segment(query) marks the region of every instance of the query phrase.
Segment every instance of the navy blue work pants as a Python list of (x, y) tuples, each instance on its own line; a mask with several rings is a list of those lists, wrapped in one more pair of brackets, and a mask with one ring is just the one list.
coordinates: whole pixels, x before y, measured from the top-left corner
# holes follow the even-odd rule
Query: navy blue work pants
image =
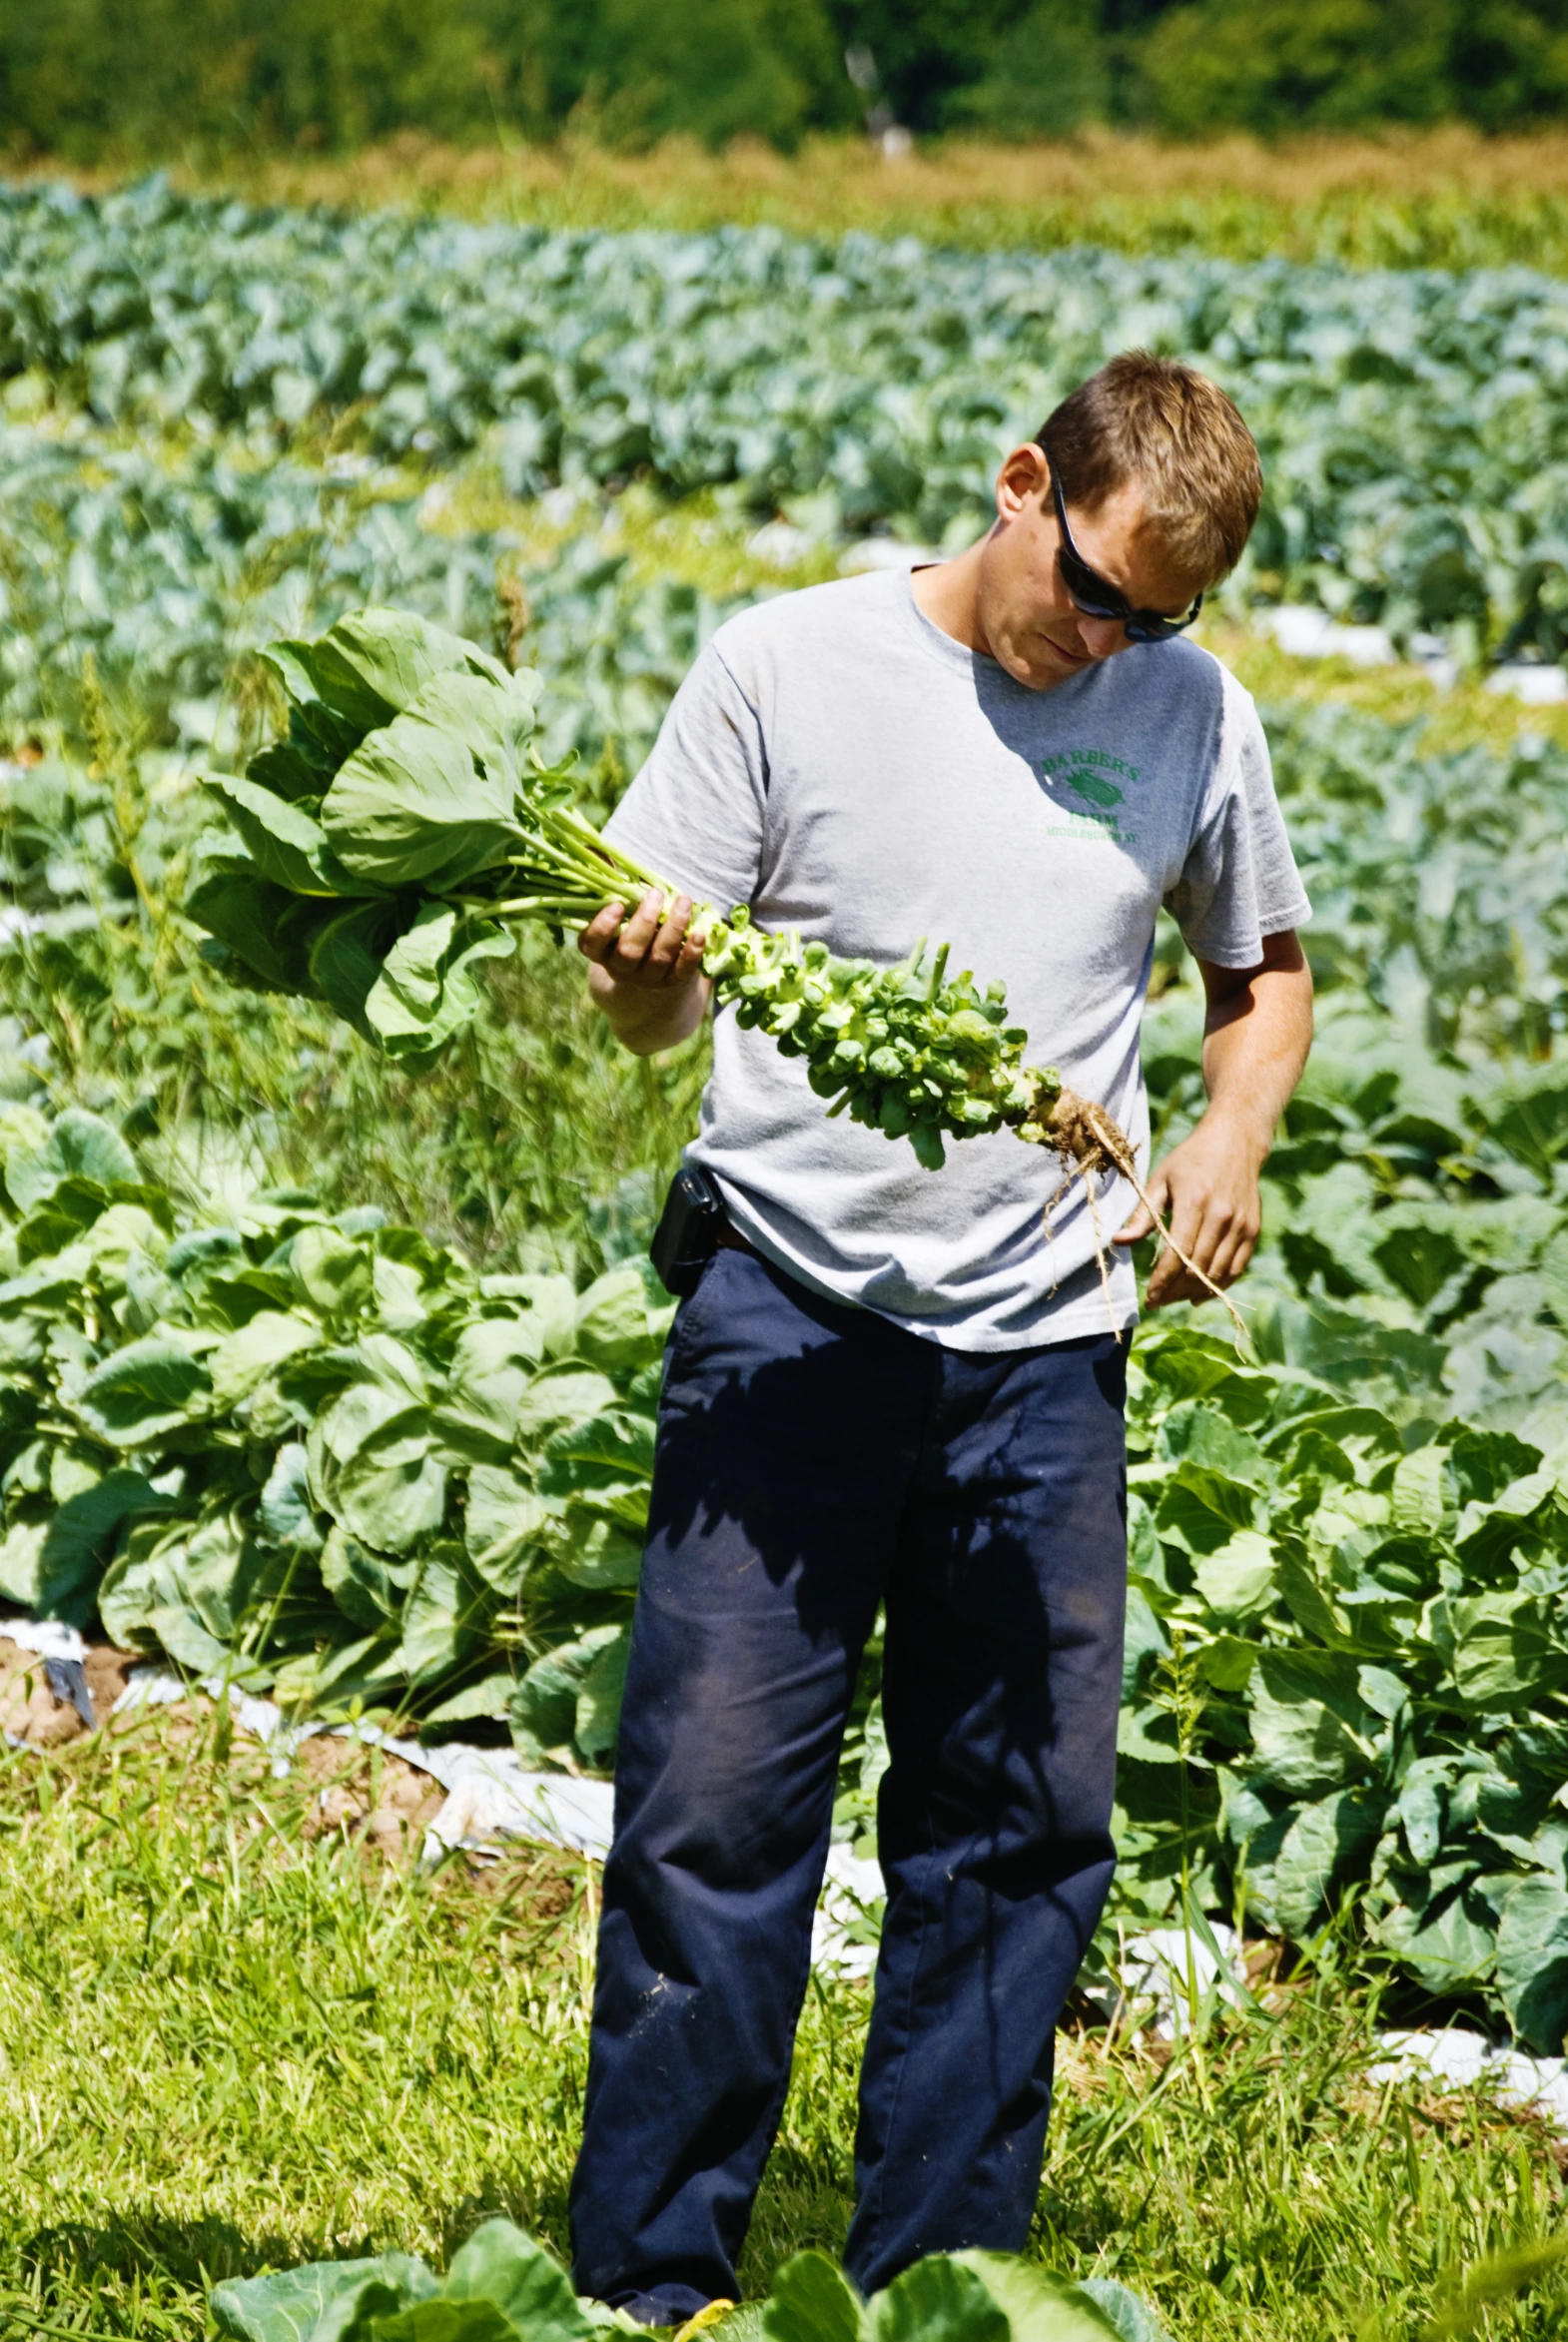
[(967, 1354), (916, 1338), (875, 1313), (824, 1301), (749, 1253), (722, 1249), (676, 1317), (661, 1404), (649, 1534), (637, 1601), (616, 1765), (614, 1841), (605, 1867), (584, 2128), (571, 2201), (576, 2286), (651, 2323), (676, 2323), (736, 2289), (734, 2270), (785, 2095), (830, 1828), (841, 1739), (864, 1643), (885, 1602), (884, 1710), (892, 1760), (879, 1793), (878, 1832), (887, 1903), (861, 2086), (848, 2272), (868, 2294), (924, 2253), (970, 2246), (1021, 2250), (1036, 2202), (1051, 2092), (1054, 2029), (1108, 1893), (1125, 1591), (1124, 1347), (1110, 1332), (1023, 1351)]

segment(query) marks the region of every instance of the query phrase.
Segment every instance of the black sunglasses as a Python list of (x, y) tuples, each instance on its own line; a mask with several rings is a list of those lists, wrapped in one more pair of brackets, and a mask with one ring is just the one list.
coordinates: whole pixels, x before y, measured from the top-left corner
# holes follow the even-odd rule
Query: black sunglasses
[(1124, 594), (1083, 559), (1072, 538), (1058, 467), (1047, 450), (1055, 508), (1061, 536), (1058, 559), (1062, 577), (1074, 605), (1083, 615), (1122, 622), (1130, 642), (1147, 643), (1172, 639), (1193, 623), (1202, 606), (1201, 592), (1183, 617), (1174, 619), (1154, 611), (1133, 608)]

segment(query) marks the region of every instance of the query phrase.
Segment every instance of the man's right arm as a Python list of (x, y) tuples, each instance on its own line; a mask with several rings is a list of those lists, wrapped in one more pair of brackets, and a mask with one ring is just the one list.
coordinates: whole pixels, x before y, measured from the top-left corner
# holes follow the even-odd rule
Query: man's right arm
[(653, 1055), (676, 1046), (697, 1031), (708, 1006), (712, 985), (700, 968), (706, 937), (688, 932), (694, 905), (687, 896), (677, 896), (662, 920), (663, 896), (651, 889), (628, 917), (624, 906), (611, 903), (578, 935), (578, 948), (589, 962), (589, 993), (623, 1046), (636, 1055)]

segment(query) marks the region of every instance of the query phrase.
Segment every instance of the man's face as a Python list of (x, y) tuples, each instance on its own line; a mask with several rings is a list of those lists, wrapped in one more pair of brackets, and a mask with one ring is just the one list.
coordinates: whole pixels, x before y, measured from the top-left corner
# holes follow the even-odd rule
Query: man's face
[[(1042, 691), (1130, 646), (1121, 621), (1090, 617), (1077, 609), (1062, 577), (1057, 557), (1060, 539), (1046, 458), (1037, 445), (1016, 449), (1001, 469), (997, 488), (998, 522), (982, 548), (978, 603), (979, 624), (990, 652), (1019, 683)], [(1142, 485), (1130, 480), (1092, 515), (1068, 505), (1073, 540), (1083, 559), (1125, 594), (1132, 607), (1176, 617), (1185, 614), (1203, 583), (1175, 562), (1148, 513)]]

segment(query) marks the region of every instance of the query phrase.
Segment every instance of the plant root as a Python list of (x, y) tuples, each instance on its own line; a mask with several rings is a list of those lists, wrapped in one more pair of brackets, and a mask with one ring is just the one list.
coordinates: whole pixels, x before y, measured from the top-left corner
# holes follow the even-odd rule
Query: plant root
[[(1151, 1218), (1161, 1238), (1192, 1276), (1223, 1305), (1243, 1342), (1248, 1339), (1245, 1324), (1233, 1302), (1176, 1242), (1167, 1220), (1154, 1205), (1139, 1174), (1133, 1148), (1113, 1118), (1099, 1105), (1064, 1087), (1052, 1099), (1038, 1092), (1031, 1116), (1018, 1127), (1020, 1137), (1055, 1151), (1071, 1166), (1069, 1179), (1081, 1177), (1094, 1204), (1093, 1181), (1103, 1172), (1115, 1172), (1128, 1181)], [(1106, 1270), (1097, 1216), (1095, 1224), (1096, 1248), (1104, 1283)]]

